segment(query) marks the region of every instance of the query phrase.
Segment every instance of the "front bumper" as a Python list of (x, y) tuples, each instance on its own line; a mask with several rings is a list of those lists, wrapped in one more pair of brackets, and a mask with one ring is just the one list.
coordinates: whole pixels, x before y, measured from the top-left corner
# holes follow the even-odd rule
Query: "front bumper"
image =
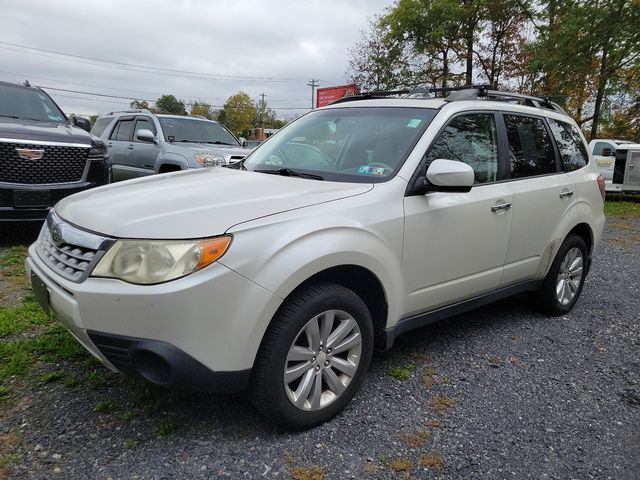
[(61, 277), (41, 261), (32, 244), (26, 264), (38, 297), (45, 298), (55, 315), (85, 348), (108, 368), (130, 374), (137, 374), (156, 384), (190, 390), (220, 392), (240, 391), (246, 387), (257, 351), (270, 320), (281, 303), (280, 298), (217, 262), (187, 277), (157, 285), (134, 285), (112, 279), (90, 277), (81, 283), (72, 282)]

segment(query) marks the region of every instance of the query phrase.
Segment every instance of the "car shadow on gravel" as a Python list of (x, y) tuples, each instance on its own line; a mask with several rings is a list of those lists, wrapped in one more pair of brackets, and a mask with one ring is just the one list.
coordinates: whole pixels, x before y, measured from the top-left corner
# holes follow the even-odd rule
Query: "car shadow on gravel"
[(22, 245), (29, 245), (36, 240), (43, 223), (39, 221), (37, 222), (6, 222), (0, 223), (0, 248)]

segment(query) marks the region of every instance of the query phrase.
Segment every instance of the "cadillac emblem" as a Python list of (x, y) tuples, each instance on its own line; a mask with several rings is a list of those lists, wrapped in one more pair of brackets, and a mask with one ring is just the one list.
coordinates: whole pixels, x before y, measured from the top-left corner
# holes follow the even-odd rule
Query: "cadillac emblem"
[(60, 246), (63, 242), (63, 239), (62, 230), (59, 224), (56, 224), (52, 227), (51, 232), (51, 236), (52, 240), (56, 246)]
[(20, 148), (16, 148), (17, 153), (20, 158), (25, 160), (34, 161), (41, 160), (44, 155), (44, 149), (34, 149)]

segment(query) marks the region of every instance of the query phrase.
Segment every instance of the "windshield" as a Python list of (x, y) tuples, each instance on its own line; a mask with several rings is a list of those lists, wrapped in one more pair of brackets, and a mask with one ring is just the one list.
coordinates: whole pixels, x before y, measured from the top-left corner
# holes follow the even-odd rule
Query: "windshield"
[(171, 142), (207, 143), (240, 146), (238, 142), (232, 134), (221, 125), (212, 121), (201, 120), (188, 118), (175, 118), (159, 117), (159, 121), (161, 125), (165, 140)]
[(66, 122), (65, 116), (51, 99), (43, 92), (37, 89), (8, 85), (0, 85), (0, 117), (30, 120), (48, 122)]
[(288, 175), (297, 172), (317, 175), (326, 180), (373, 183), (387, 180), (395, 175), (437, 111), (433, 109), (396, 107), (349, 107), (314, 111), (292, 123), (251, 154), (243, 164), (249, 170), (265, 172), (283, 172)]

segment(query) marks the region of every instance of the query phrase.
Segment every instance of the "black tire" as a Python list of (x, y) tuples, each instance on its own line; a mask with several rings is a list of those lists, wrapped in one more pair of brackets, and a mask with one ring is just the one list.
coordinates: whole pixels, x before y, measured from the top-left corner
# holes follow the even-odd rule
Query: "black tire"
[[(564, 241), (560, 247), (556, 256), (546, 276), (540, 289), (534, 294), (533, 299), (536, 308), (545, 313), (556, 316), (565, 314), (571, 310), (577, 301), (581, 293), (587, 272), (588, 266), (588, 252), (584, 239), (571, 233)], [(566, 303), (561, 302), (557, 290), (560, 275), (563, 262), (568, 253), (575, 248), (579, 249), (582, 259), (582, 269), (579, 283), (571, 300)]]
[[(321, 424), (334, 416), (348, 404), (359, 388), (370, 363), (373, 349), (373, 329), (371, 315), (365, 303), (352, 290), (337, 284), (323, 283), (310, 286), (288, 298), (275, 316), (263, 340), (254, 365), (252, 379), (252, 400), (257, 409), (268, 419), (281, 426), (293, 429), (309, 428)], [(360, 353), (355, 373), (344, 390), (325, 406), (313, 411), (304, 410), (296, 406), (288, 395), (284, 374), (290, 349), (302, 339), (302, 330), (311, 320), (328, 311), (339, 311), (346, 314), (357, 323), (360, 336)], [(308, 373), (315, 381), (316, 357), (313, 356), (314, 367), (306, 367), (313, 372)], [(320, 386), (330, 388), (328, 384), (321, 378)], [(330, 324), (339, 325), (339, 320), (337, 316)]]

